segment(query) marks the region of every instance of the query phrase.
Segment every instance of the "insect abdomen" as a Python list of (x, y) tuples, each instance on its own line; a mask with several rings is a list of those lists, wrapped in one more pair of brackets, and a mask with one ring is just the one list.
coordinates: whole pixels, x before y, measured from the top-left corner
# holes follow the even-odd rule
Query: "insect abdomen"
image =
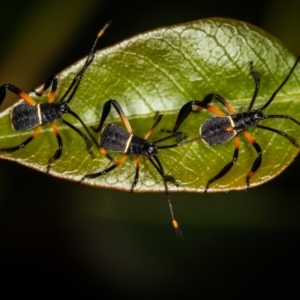
[(227, 141), (232, 138), (237, 134), (236, 130), (233, 129), (234, 125), (232, 120), (231, 117), (223, 116), (225, 117), (214, 117), (207, 120), (201, 125), (200, 130), (200, 134), (202, 137), (204, 142), (209, 145), (214, 145), (221, 144)]
[(38, 125), (40, 125), (40, 120), (38, 114), (38, 106), (35, 106), (27, 104), (21, 104), (15, 107), (14, 107), (11, 113), (11, 120), (13, 129), (17, 131), (21, 131), (30, 129)]
[(99, 140), (100, 147), (102, 147), (109, 151), (125, 153), (126, 145), (130, 136), (130, 135), (125, 129), (120, 126), (113, 124), (109, 124), (104, 128), (100, 137), (100, 142)]

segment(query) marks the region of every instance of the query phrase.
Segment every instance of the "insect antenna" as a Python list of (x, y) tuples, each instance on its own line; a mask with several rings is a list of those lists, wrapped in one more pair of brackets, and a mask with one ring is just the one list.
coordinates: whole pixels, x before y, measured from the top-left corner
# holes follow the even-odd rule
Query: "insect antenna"
[(259, 90), (260, 84), (260, 76), (259, 72), (255, 71), (253, 65), (253, 63), (254, 62), (250, 61), (250, 72), (254, 80), (255, 84), (255, 89), (253, 94), (252, 99), (249, 106), (247, 110), (247, 112), (249, 112), (251, 111), (257, 96)]
[(300, 60), (300, 54), (299, 54), (293, 66), (284, 80), (280, 85), (273, 93), (269, 100), (260, 108), (261, 111), (267, 108), (271, 103), (277, 94), (282, 88), (286, 83), (294, 71), (296, 67)]
[(72, 89), (72, 93), (69, 96), (67, 100), (65, 102), (68, 103), (71, 101), (77, 90), (79, 86), (83, 76), (86, 70), (93, 60), (94, 58), (94, 51), (99, 39), (105, 32), (110, 25), (111, 25), (112, 21), (111, 20), (105, 23), (105, 24), (100, 31), (99, 31), (95, 40), (88, 56), (87, 57), (85, 62), (80, 72), (76, 75), (71, 84), (66, 92), (62, 97), (59, 102), (64, 102), (64, 99), (65, 99)]
[[(181, 238), (183, 237), (182, 233), (179, 227), (179, 225), (175, 217), (171, 200), (167, 184), (167, 181), (172, 181), (176, 186), (177, 184), (175, 180), (172, 176), (168, 175), (165, 175), (163, 167), (158, 158), (155, 155), (151, 157), (148, 157), (149, 160), (161, 176), (162, 176), (164, 185), (165, 187), (165, 192), (170, 213), (172, 222), (172, 224), (178, 237)], [(155, 163), (154, 161), (155, 159)]]

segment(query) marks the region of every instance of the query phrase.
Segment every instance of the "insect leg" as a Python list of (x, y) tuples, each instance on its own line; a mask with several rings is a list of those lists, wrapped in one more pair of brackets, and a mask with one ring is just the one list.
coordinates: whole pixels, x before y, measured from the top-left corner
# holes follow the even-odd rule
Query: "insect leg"
[(238, 158), (239, 150), (239, 138), (240, 137), (236, 136), (232, 139), (234, 139), (234, 152), (232, 160), (227, 164), (223, 168), (219, 173), (208, 181), (205, 188), (203, 193), (206, 193), (208, 189), (211, 184), (212, 183), (225, 175), (229, 172), (232, 167), (236, 162)]
[(140, 156), (138, 154), (136, 157), (136, 169), (135, 176), (134, 180), (132, 184), (131, 190), (130, 192), (132, 193), (138, 181), (139, 177), (140, 160)]
[[(214, 98), (220, 102), (230, 113), (234, 114), (236, 113), (234, 109), (221, 95), (212, 93), (214, 94), (209, 94), (200, 102), (202, 102), (208, 105)], [(205, 108), (215, 114), (220, 116), (225, 115), (224, 113), (220, 114), (219, 112), (217, 113), (208, 109), (208, 108), (201, 106), (196, 103), (193, 105), (197, 105), (198, 106), (197, 111), (201, 111), (204, 107)], [(200, 101), (194, 100), (198, 102)]]
[(33, 90), (36, 95), (38, 96), (42, 96), (50, 86), (51, 84), (51, 88), (50, 95), (48, 101), (48, 103), (52, 103), (53, 102), (55, 97), (55, 93), (57, 89), (58, 80), (56, 76), (52, 76), (48, 78), (43, 87), (40, 91), (40, 92)]
[(0, 149), (0, 152), (13, 152), (25, 147), (30, 141), (31, 141), (38, 135), (42, 128), (41, 124), (40, 126), (38, 126), (32, 135), (22, 143), (20, 145), (13, 147), (8, 148), (4, 148)]
[(126, 129), (131, 135), (132, 133), (132, 129), (127, 118), (126, 117), (120, 105), (116, 100), (112, 99), (111, 99), (107, 101), (106, 101), (103, 108), (102, 113), (99, 124), (96, 128), (92, 128), (97, 132), (99, 132), (101, 129), (110, 111), (111, 107), (111, 105), (113, 105), (120, 117), (122, 122)]
[(0, 105), (1, 105), (6, 95), (6, 89), (17, 95), (21, 98), (27, 103), (31, 105), (36, 105), (36, 103), (30, 96), (14, 85), (12, 84), (5, 84), (0, 87)]
[(86, 148), (89, 154), (90, 154), (93, 160), (95, 157), (92, 151), (91, 152), (92, 143), (83, 132), (70, 123), (63, 119), (58, 119), (62, 122), (68, 126), (80, 135), (84, 140), (86, 144)]
[[(193, 100), (188, 102), (183, 106), (182, 107), (179, 112), (173, 129), (172, 132), (176, 132), (179, 128), (182, 123), (189, 115), (193, 110), (193, 106), (198, 106), (197, 110), (200, 111), (204, 108), (205, 109), (217, 115), (221, 116), (225, 116), (225, 113), (214, 107), (208, 104), (213, 100), (211, 99), (215, 98), (223, 104), (230, 112), (234, 112), (234, 109), (226, 102), (224, 98), (217, 94), (210, 94), (205, 97), (203, 101), (197, 100)], [(167, 132), (169, 131), (165, 130), (163, 130)]]
[(126, 154), (125, 154), (116, 162), (112, 165), (106, 169), (102, 171), (95, 173), (86, 174), (86, 175), (82, 177), (79, 183), (82, 183), (86, 178), (93, 179), (106, 174), (120, 165), (127, 159), (128, 155)]
[(162, 114), (159, 114), (156, 118), (154, 123), (151, 127), (146, 133), (144, 136), (145, 141), (148, 137), (149, 137), (160, 122), (163, 116)]
[(164, 170), (161, 163), (160, 162), (156, 155), (153, 156), (153, 157), (155, 160), (158, 166), (161, 170), (163, 170), (165, 180), (172, 183), (176, 186), (178, 187), (179, 185), (176, 181), (174, 177), (170, 175), (166, 175), (164, 172)]
[(248, 190), (250, 187), (250, 182), (249, 184), (250, 179), (259, 168), (261, 164), (262, 160), (262, 151), (259, 145), (253, 137), (246, 131), (242, 133), (244, 134), (244, 135), (253, 146), (255, 149), (258, 155), (258, 156), (255, 160), (246, 178), (246, 182), (247, 188)]
[(52, 157), (48, 160), (47, 169), (47, 173), (49, 173), (52, 163), (60, 157), (62, 153), (63, 148), (63, 144), (62, 139), (59, 133), (58, 129), (54, 123), (52, 122), (50, 122), (50, 124), (56, 136), (58, 144), (58, 148)]
[[(87, 132), (92, 140), (99, 149), (99, 145), (99, 144), (88, 128), (82, 120), (74, 111), (70, 110), (69, 109), (68, 113), (75, 117), (81, 124)], [(108, 153), (105, 149), (104, 151), (103, 148), (100, 148), (100, 152), (110, 160), (113, 161), (113, 159)], [(87, 140), (90, 145), (90, 142), (86, 136), (84, 134), (83, 138), (84, 138), (87, 144)], [(88, 150), (92, 156), (94, 159), (94, 156), (89, 150), (91, 148), (91, 144), (88, 149)], [(80, 134), (83, 132), (79, 131), (82, 132), (78, 134)], [(88, 145), (87, 146), (88, 148)]]
[(288, 139), (295, 147), (300, 148), (300, 146), (296, 141), (296, 139), (285, 133), (279, 130), (272, 128), (261, 125), (259, 125), (259, 124), (255, 126), (258, 128), (259, 128), (271, 131), (276, 133)]

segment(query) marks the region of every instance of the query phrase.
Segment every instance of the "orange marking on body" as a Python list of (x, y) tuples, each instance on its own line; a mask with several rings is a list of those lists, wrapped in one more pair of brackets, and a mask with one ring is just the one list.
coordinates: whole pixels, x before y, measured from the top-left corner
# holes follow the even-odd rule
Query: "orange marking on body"
[(233, 127), (229, 127), (225, 129), (227, 130), (225, 131), (229, 132), (234, 131), (234, 128)]
[(19, 94), (19, 98), (20, 97), (29, 104), (32, 105), (36, 105), (36, 102), (28, 95), (24, 92), (20, 92)]
[(139, 168), (141, 159), (140, 160), (140, 156), (136, 156), (136, 167)]
[(132, 134), (132, 129), (130, 125), (128, 120), (126, 119), (124, 115), (120, 115), (122, 121), (127, 131), (131, 134)]
[(127, 156), (126, 154), (122, 156), (121, 159), (119, 159), (114, 165), (115, 167), (116, 165), (116, 167), (120, 165), (127, 159), (128, 155)]
[(253, 176), (254, 174), (253, 170), (252, 172), (251, 170), (248, 174), (248, 176), (249, 178)]
[(51, 91), (50, 94), (48, 101), (48, 103), (52, 103), (54, 101), (55, 95), (55, 91)]
[(31, 136), (33, 137), (31, 138), (35, 138), (39, 133), (42, 129), (42, 126), (41, 125), (37, 127), (37, 128)]
[(108, 151), (105, 149), (101, 147), (99, 149), (100, 153), (104, 155), (105, 156), (109, 155), (108, 154)]
[(226, 116), (226, 114), (218, 109), (210, 105), (207, 105), (207, 110), (217, 115), (222, 116)]
[(151, 128), (145, 135), (144, 138), (145, 140), (151, 135), (155, 128)]
[(239, 139), (236, 135), (234, 138), (234, 148), (237, 149), (239, 148)]
[(248, 139), (251, 144), (256, 144), (256, 142), (254, 138), (253, 138), (251, 134), (250, 134), (246, 131), (242, 133), (244, 134), (244, 136)]
[(51, 122), (50, 124), (55, 134), (55, 135), (59, 135), (59, 133), (58, 129), (55, 124)]
[(144, 140), (146, 140), (154, 130), (156, 126), (151, 128), (150, 128), (144, 136)]
[(233, 114), (236, 114), (236, 112), (232, 106), (228, 103), (226, 101), (225, 106), (228, 110), (230, 112)]

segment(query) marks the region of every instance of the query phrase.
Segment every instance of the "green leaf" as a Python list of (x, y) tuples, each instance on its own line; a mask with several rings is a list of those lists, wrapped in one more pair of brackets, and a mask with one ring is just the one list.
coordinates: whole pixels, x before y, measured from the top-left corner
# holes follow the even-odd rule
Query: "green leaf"
[[(295, 59), (277, 39), (260, 29), (239, 21), (224, 19), (206, 19), (204, 20), (158, 29), (138, 35), (97, 53), (95, 59), (85, 74), (80, 87), (70, 106), (89, 126), (97, 124), (104, 103), (109, 99), (118, 99), (136, 135), (143, 136), (152, 125), (157, 111), (164, 114), (162, 121), (148, 140), (154, 141), (165, 136), (159, 129), (173, 127), (179, 110), (188, 100), (202, 100), (208, 93), (218, 93), (228, 100), (237, 112), (247, 111), (254, 89), (254, 82), (249, 70), (249, 61), (254, 61), (254, 68), (261, 74), (261, 86), (254, 108), (259, 108), (266, 102), (288, 73)], [(202, 191), (208, 180), (219, 172), (222, 167), (232, 159), (233, 151), (233, 141), (221, 145), (209, 146), (200, 141), (182, 147), (160, 150), (158, 156), (166, 172), (177, 179), (179, 187), (168, 184), (171, 191)], [(92, 160), (85, 148), (84, 142), (76, 133), (57, 121), (64, 144), (63, 155), (53, 165), (50, 172), (53, 176), (79, 181), (83, 175), (103, 170), (112, 164), (94, 146), (93, 151), (96, 155), (96, 159)], [(276, 133), (254, 128), (249, 130), (263, 150), (263, 161), (260, 168), (251, 179), (251, 186), (259, 185), (275, 177), (289, 165), (298, 153), (298, 149)], [(47, 161), (57, 148), (56, 139), (49, 125), (45, 125), (41, 133), (26, 147), (13, 153), (1, 153), (2, 158), (9, 159), (39, 170), (45, 173)], [(212, 184), (209, 191), (224, 191), (232, 189), (245, 189), (245, 178), (257, 155), (252, 145), (241, 136), (239, 159), (227, 175)], [(286, 114), (300, 120), (300, 71), (298, 66), (290, 79), (264, 113), (268, 114)], [(83, 183), (104, 187), (130, 190), (135, 172), (135, 158), (133, 155), (123, 164), (104, 176)], [(161, 177), (148, 160), (144, 157), (141, 164), (139, 180), (136, 191), (163, 191), (164, 187)], [(1, 148), (14, 146), (25, 140), (33, 131), (17, 132), (12, 129), (10, 123), (10, 108), (0, 115)], [(198, 114), (191, 114), (179, 128), (191, 138), (197, 136), (200, 124), (213, 115), (204, 111)], [(60, 99), (83, 64), (81, 60), (65, 70), (59, 75), (59, 83), (56, 99)], [(288, 120), (270, 119), (260, 123), (285, 132), (296, 138), (300, 132), (300, 127)], [(112, 110), (106, 123), (121, 123), (117, 113)], [(65, 119), (82, 129), (72, 116), (64, 115)], [(30, 94), (37, 101), (47, 101), (47, 97), (40, 98)], [(110, 153), (116, 159), (120, 158), (120, 154)], [(174, 144), (173, 139), (164, 144)], [(219, 104), (211, 103), (223, 110)]]

